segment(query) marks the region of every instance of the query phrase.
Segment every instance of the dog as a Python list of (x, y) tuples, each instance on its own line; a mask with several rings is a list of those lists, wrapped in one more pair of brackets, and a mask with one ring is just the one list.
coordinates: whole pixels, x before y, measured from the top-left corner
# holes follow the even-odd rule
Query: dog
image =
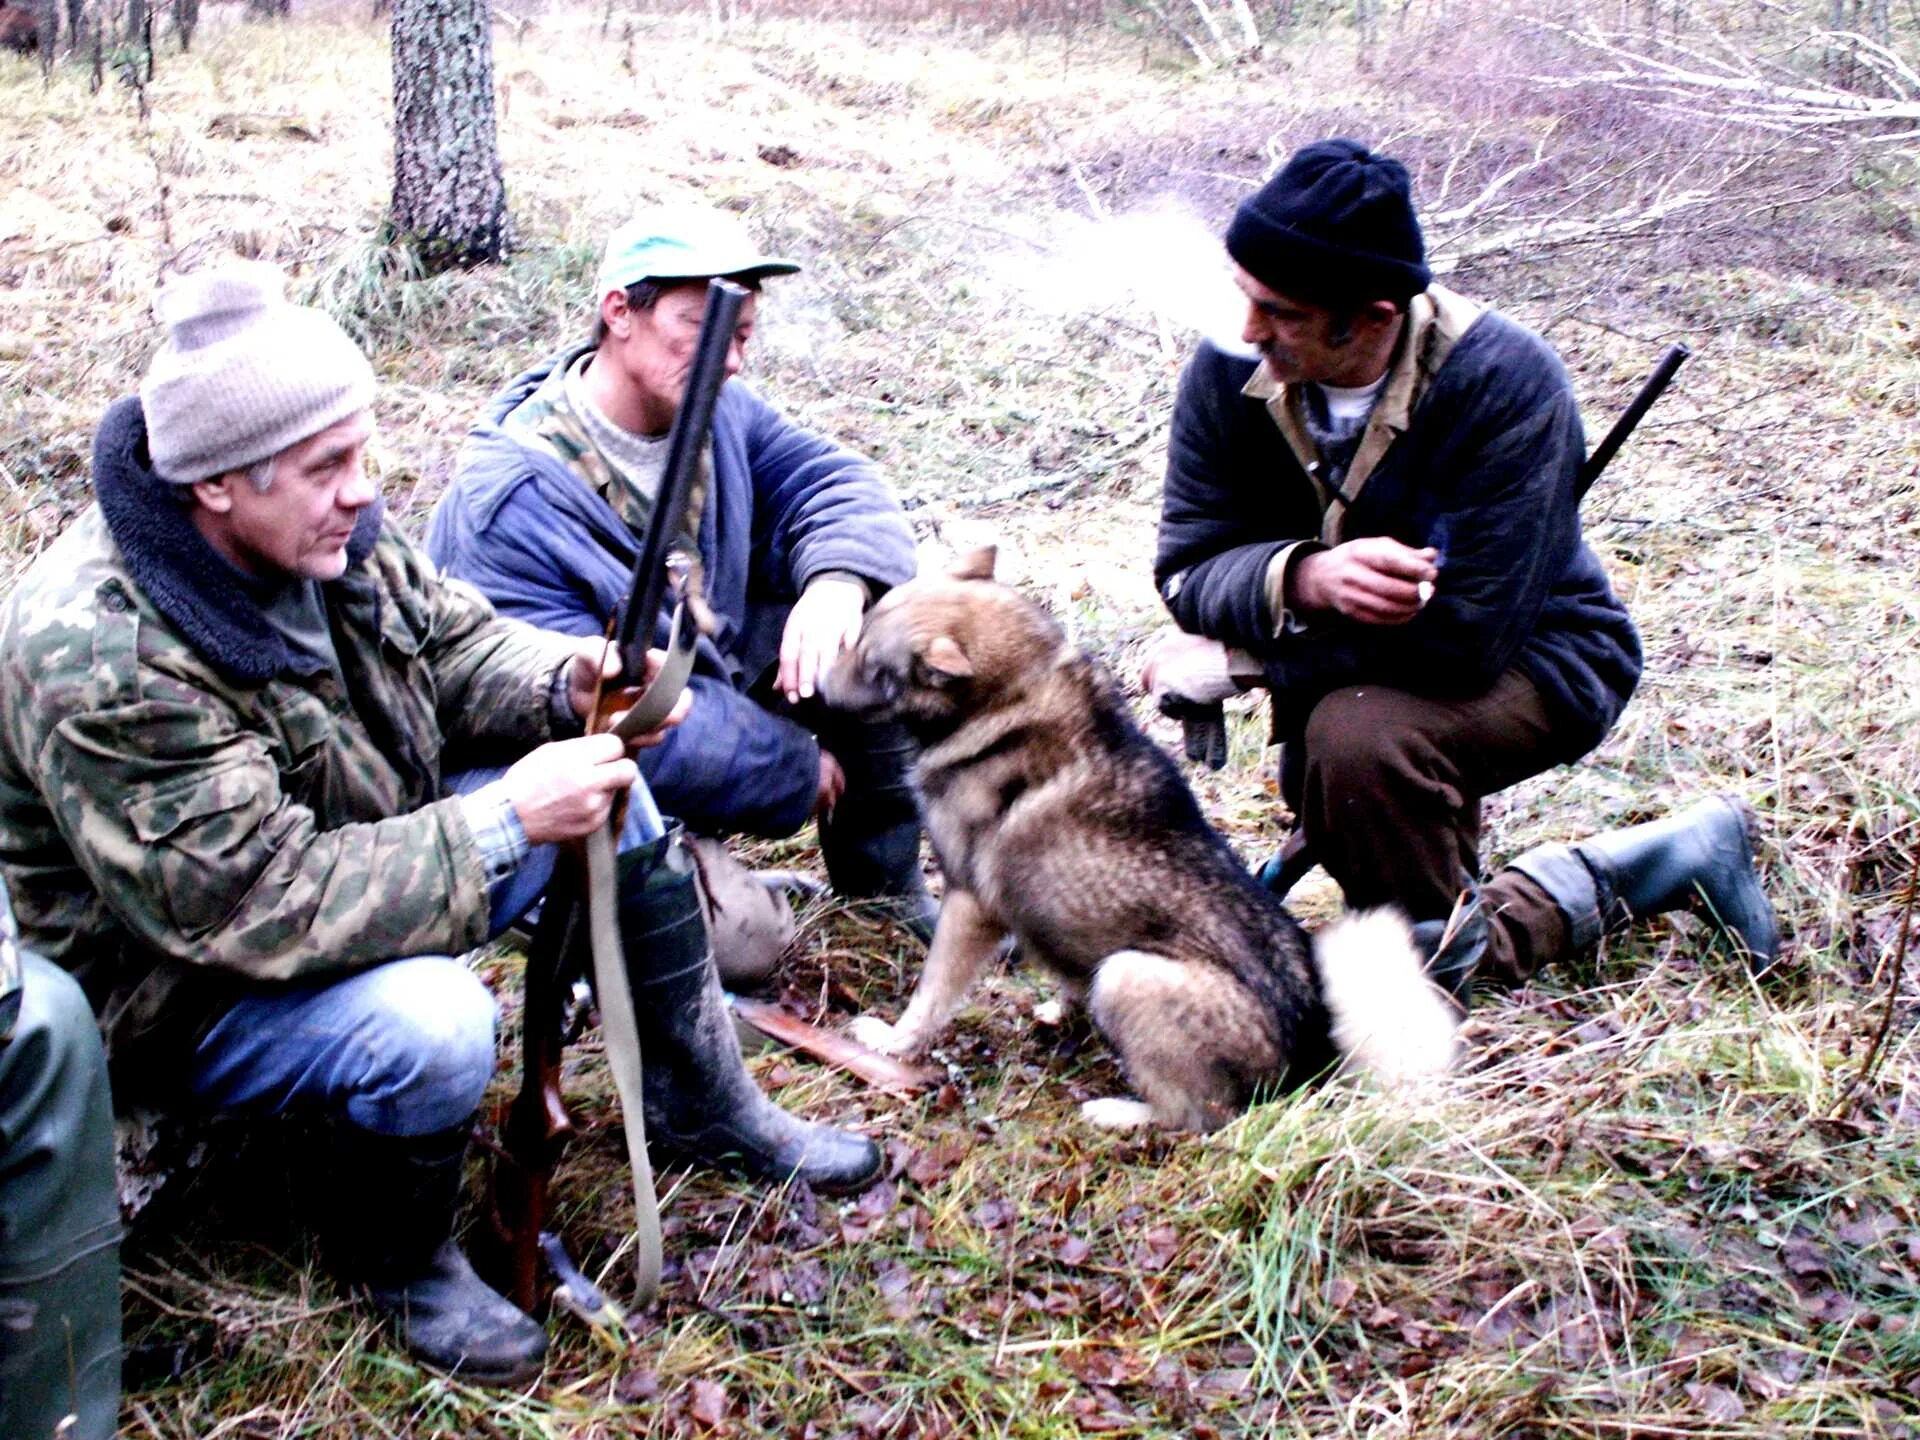
[(1108, 669), (1073, 646), (1046, 610), (994, 579), (991, 547), (966, 556), (948, 577), (917, 579), (884, 595), (823, 681), (828, 704), (901, 722), (921, 747), (913, 775), (947, 889), (925, 968), (906, 1010), (893, 1025), (869, 1015), (853, 1021), (854, 1038), (888, 1055), (916, 1056), (936, 1041), (1008, 936), (1059, 979), (1067, 1002), (1084, 1002), (1142, 1099), (1107, 1098), (1082, 1105), (1083, 1119), (1103, 1127), (1213, 1131), (1235, 1117), (1261, 1092), (1294, 1088), (1338, 1063), (1354, 1063), (1394, 1081), (1446, 1071), (1454, 1060), (1457, 1013), (1426, 977), (1405, 918), (1389, 910), (1345, 918), (1310, 941), (1277, 899), (1260, 886), (1209, 823), (1169, 757), (1140, 729)]

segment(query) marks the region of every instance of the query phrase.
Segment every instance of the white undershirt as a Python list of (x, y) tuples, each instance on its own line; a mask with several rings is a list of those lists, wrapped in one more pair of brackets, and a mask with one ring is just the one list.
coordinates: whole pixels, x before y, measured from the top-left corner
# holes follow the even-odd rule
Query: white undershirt
[(1363, 420), (1370, 410), (1374, 400), (1385, 384), (1387, 376), (1384, 372), (1374, 383), (1358, 387), (1338, 387), (1322, 382), (1317, 385), (1326, 399), (1329, 416), (1338, 428)]

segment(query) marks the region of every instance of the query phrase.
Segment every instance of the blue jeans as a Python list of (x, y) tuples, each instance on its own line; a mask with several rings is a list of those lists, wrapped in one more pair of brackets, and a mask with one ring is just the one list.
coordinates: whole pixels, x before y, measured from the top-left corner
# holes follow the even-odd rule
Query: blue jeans
[[(241, 999), (219, 1019), (194, 1053), (189, 1087), (196, 1100), (212, 1110), (277, 1114), (295, 1107), (343, 1115), (359, 1128), (390, 1136), (426, 1135), (461, 1124), (477, 1107), (494, 1069), (495, 1000), (480, 979), (460, 961), (444, 956), (419, 956), (388, 961), (346, 977), (265, 989)], [(547, 887), (556, 864), (557, 848), (537, 846), (515, 871), (493, 885), (489, 937), (497, 936), (534, 906)], [(631, 791), (620, 850), (659, 838), (663, 822), (643, 783)], [(464, 794), (506, 773), (501, 767), (455, 775), (447, 783)]]

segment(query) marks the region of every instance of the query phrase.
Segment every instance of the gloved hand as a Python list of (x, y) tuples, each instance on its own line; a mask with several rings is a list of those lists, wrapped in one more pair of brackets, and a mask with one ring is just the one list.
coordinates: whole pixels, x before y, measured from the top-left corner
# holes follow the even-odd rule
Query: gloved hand
[(1228, 751), (1228, 739), (1223, 705), (1219, 702), (1199, 703), (1186, 700), (1169, 692), (1161, 692), (1156, 703), (1161, 713), (1180, 722), (1183, 728), (1185, 755), (1190, 760), (1204, 764), (1215, 772), (1225, 767)]
[(1232, 671), (1233, 654), (1224, 643), (1175, 629), (1166, 630), (1155, 643), (1142, 671), (1142, 683), (1157, 703), (1166, 695), (1197, 705), (1215, 704), (1242, 691)]
[(1235, 654), (1224, 643), (1174, 629), (1163, 633), (1150, 654), (1141, 677), (1161, 713), (1182, 722), (1187, 757), (1218, 771), (1227, 760), (1227, 734), (1222, 701), (1243, 688), (1234, 675)]

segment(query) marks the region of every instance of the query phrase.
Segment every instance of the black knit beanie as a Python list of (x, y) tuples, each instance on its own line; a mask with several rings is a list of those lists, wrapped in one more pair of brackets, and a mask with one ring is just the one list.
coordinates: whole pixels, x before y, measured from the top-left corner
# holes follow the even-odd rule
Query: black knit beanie
[(1404, 301), (1427, 288), (1433, 276), (1425, 263), (1423, 237), (1412, 206), (1408, 171), (1398, 160), (1375, 155), (1353, 140), (1331, 139), (1310, 144), (1297, 151), (1273, 179), (1240, 204), (1226, 234), (1227, 251), (1244, 270), (1276, 292), (1311, 303), (1358, 303), (1378, 299)]

